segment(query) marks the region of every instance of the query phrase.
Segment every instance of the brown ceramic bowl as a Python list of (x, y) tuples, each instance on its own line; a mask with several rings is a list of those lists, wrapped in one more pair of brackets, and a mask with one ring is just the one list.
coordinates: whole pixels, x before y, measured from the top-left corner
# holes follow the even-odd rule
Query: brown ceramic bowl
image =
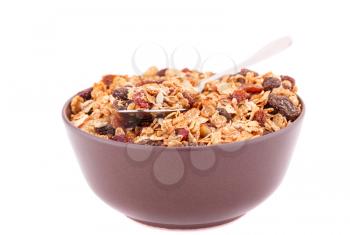
[(260, 137), (251, 140), (228, 144), (210, 146), (167, 148), (116, 142), (92, 136), (73, 126), (69, 121), (68, 117), (70, 113), (69, 100), (63, 108), (63, 119), (71, 142), (84, 175), (94, 192), (106, 203), (133, 219), (149, 225), (170, 228), (197, 228), (213, 226), (229, 222), (243, 215), (267, 198), (279, 185), (287, 169), (299, 132), (305, 112), (304, 105), (301, 115), (289, 126), (279, 131)]

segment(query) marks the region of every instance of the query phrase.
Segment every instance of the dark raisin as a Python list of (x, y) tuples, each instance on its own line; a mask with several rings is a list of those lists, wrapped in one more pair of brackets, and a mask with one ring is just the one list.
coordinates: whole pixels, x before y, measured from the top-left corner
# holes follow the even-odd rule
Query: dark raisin
[(108, 88), (112, 83), (113, 81), (116, 76), (114, 75), (106, 75), (102, 77), (102, 81)]
[(229, 120), (232, 119), (232, 114), (228, 113), (226, 109), (224, 108), (217, 108), (217, 110), (219, 113), (221, 115), (225, 117), (227, 117), (225, 118)]
[(244, 76), (246, 76), (248, 72), (250, 72), (254, 74), (254, 78), (255, 77), (259, 75), (257, 72), (244, 68), (243, 67), (239, 73), (240, 74)]
[(78, 93), (78, 95), (84, 99), (86, 102), (86, 100), (90, 100), (92, 97), (91, 98), (91, 93), (93, 89), (94, 88), (89, 88), (87, 89), (86, 89)]
[(183, 67), (182, 72), (187, 73), (187, 72), (191, 72), (191, 70), (187, 68), (184, 68)]
[(116, 98), (117, 99), (123, 100), (127, 100), (128, 98), (128, 89), (126, 87), (123, 87), (115, 89), (112, 93), (112, 96)]
[(268, 104), (276, 110), (281, 114), (286, 117), (287, 120), (291, 120), (292, 121), (296, 119), (299, 115), (300, 114), (300, 110), (295, 106), (287, 96), (282, 95), (270, 94), (268, 100)]
[(262, 84), (263, 87), (265, 91), (269, 90), (273, 90), (271, 89), (276, 88), (280, 87), (281, 83), (281, 80), (277, 78), (271, 77), (267, 77), (269, 78), (265, 78)]
[(252, 94), (256, 94), (261, 92), (262, 90), (263, 92), (263, 88), (262, 87), (258, 85), (251, 84), (247, 85), (249, 84), (246, 85), (242, 88), (247, 92)]
[(242, 77), (238, 77), (236, 80), (236, 82), (238, 82), (242, 84), (245, 84), (246, 81), (245, 78)]
[(182, 140), (186, 140), (184, 141), (188, 140), (189, 131), (187, 129), (183, 128), (179, 128), (175, 130), (176, 134), (176, 135), (180, 135), (182, 138)]
[(249, 95), (246, 91), (242, 90), (235, 90), (232, 95), (232, 98), (236, 98), (237, 102), (239, 103), (244, 100), (248, 98), (249, 96)]
[(164, 68), (164, 69), (158, 71), (157, 74), (157, 75), (161, 77), (164, 76), (165, 76), (167, 69), (168, 68)]
[(125, 142), (123, 143), (129, 142), (129, 140), (126, 135), (122, 134), (119, 134), (115, 135), (109, 139), (119, 142)]
[(261, 126), (264, 126), (266, 119), (266, 115), (264, 111), (262, 110), (257, 110), (259, 111), (255, 112), (253, 119), (254, 120), (258, 122)]
[(102, 135), (114, 135), (115, 133), (115, 128), (113, 128), (113, 126), (108, 124), (108, 125), (100, 127), (95, 127), (95, 130), (97, 134)]
[(145, 99), (144, 94), (141, 92), (136, 92), (133, 96), (133, 100), (135, 104), (139, 106), (141, 108), (149, 109), (147, 108), (149, 108), (149, 104)]
[(291, 86), (295, 86), (295, 79), (289, 76), (285, 75), (281, 75), (281, 80), (283, 81), (287, 80), (288, 81), (293, 85)]

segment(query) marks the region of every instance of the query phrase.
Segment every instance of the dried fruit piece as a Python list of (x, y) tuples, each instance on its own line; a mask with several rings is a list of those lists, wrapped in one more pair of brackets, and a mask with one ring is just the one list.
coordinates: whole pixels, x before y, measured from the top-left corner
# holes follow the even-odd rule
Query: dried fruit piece
[(248, 98), (249, 96), (249, 95), (246, 91), (242, 90), (235, 90), (232, 95), (232, 98), (235, 98), (237, 101), (239, 103), (244, 100)]
[(253, 73), (255, 78), (256, 76), (260, 75), (256, 72), (245, 68), (242, 68), (240, 72), (238, 73), (244, 76), (246, 76), (248, 72)]
[(256, 94), (261, 92), (262, 90), (263, 92), (263, 87), (262, 87), (258, 85), (251, 84), (243, 86), (243, 89), (247, 92), (252, 94)]
[(188, 92), (186, 91), (182, 93), (184, 98), (187, 99), (190, 106), (191, 108), (194, 104), (195, 102), (195, 98)]
[(191, 70), (187, 68), (184, 68), (183, 67), (182, 72), (187, 73), (187, 72), (191, 72)]
[(115, 135), (109, 139), (119, 142), (125, 142), (123, 143), (129, 142), (129, 140), (125, 134), (119, 134)]
[(188, 140), (189, 131), (187, 129), (183, 128), (179, 128), (175, 130), (176, 134), (177, 135), (178, 135), (182, 136), (182, 140)]
[(106, 76), (103, 76), (102, 81), (108, 88), (112, 83), (114, 79), (116, 76), (117, 75), (105, 75)]
[(115, 89), (112, 93), (112, 96), (118, 99), (123, 100), (127, 100), (128, 98), (128, 89), (126, 87), (123, 87)]
[(147, 108), (149, 108), (149, 104), (146, 100), (144, 96), (144, 93), (142, 92), (136, 92), (133, 96), (133, 100), (135, 104), (139, 106), (141, 108), (149, 109)]
[(100, 135), (114, 135), (115, 133), (115, 129), (112, 125), (108, 124), (108, 125), (100, 127), (95, 127), (95, 132)]
[(167, 69), (168, 68), (164, 68), (164, 69), (158, 71), (156, 74), (161, 77), (164, 76), (165, 76)]
[(217, 112), (218, 111), (220, 115), (224, 116), (225, 118), (229, 120), (232, 119), (232, 114), (228, 113), (226, 109), (224, 108), (217, 108)]
[(92, 87), (90, 88), (88, 88), (82, 91), (77, 94), (78, 95), (84, 99), (84, 101), (89, 100), (93, 97), (91, 97), (91, 93), (93, 89)]
[(281, 80), (277, 78), (273, 77), (267, 77), (269, 78), (265, 78), (262, 84), (263, 87), (265, 91), (270, 90), (274, 89), (272, 88), (276, 88), (280, 87), (281, 83)]
[(264, 126), (266, 119), (266, 115), (264, 111), (265, 110), (259, 110), (257, 111), (256, 111), (254, 115), (253, 120), (257, 121), (261, 126)]
[(242, 84), (245, 84), (246, 82), (246, 80), (242, 77), (238, 77), (236, 80), (236, 82), (238, 82)]
[(300, 114), (300, 110), (295, 106), (294, 105), (289, 98), (283, 95), (270, 94), (268, 100), (268, 105), (269, 105), (275, 109), (275, 110), (281, 114), (286, 117), (287, 120), (291, 120), (292, 121), (296, 119), (299, 115)]
[(281, 79), (282, 81), (286, 81), (286, 80), (290, 82), (291, 82), (292, 86), (295, 86), (295, 79), (289, 76), (285, 75), (281, 75)]

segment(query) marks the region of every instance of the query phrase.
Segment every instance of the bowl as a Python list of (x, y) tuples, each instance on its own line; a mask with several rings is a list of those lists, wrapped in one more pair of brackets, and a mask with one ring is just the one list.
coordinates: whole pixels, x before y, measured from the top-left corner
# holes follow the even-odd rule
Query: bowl
[(304, 105), (302, 101), (302, 111), (299, 117), (292, 123), (282, 130), (249, 140), (221, 145), (185, 147), (173, 147), (151, 146), (117, 142), (93, 136), (73, 126), (69, 121), (70, 109), (70, 100), (64, 105), (62, 114), (66, 129), (82, 171), (89, 185), (96, 194), (106, 203), (132, 219), (148, 225), (167, 228), (187, 229), (208, 227), (223, 224), (237, 219), (258, 205), (271, 195), (281, 182), (287, 169), (298, 137), (305, 111)]

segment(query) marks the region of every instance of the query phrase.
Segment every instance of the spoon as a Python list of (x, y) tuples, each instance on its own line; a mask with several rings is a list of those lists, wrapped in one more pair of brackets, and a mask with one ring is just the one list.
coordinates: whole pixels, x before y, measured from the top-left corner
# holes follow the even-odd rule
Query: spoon
[[(237, 66), (232, 67), (220, 73), (215, 74), (205, 79), (201, 80), (197, 87), (194, 87), (198, 93), (202, 92), (204, 88), (206, 83), (219, 79), (223, 76), (231, 74), (235, 74), (239, 72), (241, 68), (247, 67), (257, 63), (270, 57), (284, 50), (289, 47), (292, 43), (292, 39), (290, 37), (286, 36), (273, 41), (267, 44), (254, 54), (242, 62)], [(117, 110), (118, 113), (124, 116), (125, 115), (137, 116), (150, 115), (156, 116), (160, 115), (164, 115), (173, 112), (181, 111), (185, 111), (186, 109), (183, 108), (179, 109), (175, 109), (153, 110)]]

